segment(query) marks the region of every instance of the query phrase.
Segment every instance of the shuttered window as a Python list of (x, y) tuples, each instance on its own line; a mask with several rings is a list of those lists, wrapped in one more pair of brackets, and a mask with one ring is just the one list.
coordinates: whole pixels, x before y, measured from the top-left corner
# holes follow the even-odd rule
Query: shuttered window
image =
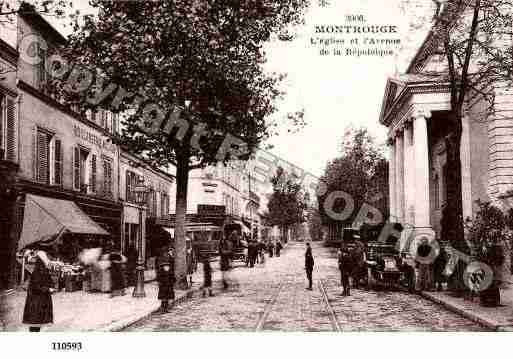
[(0, 158), (8, 161), (17, 162), (17, 132), (16, 109), (16, 104), (15, 99), (5, 96), (0, 93), (0, 154)]
[(5, 155), (6, 160), (15, 162), (17, 159), (16, 132), (17, 134), (16, 127), (16, 108), (14, 99), (7, 97), (6, 100), (6, 128), (5, 132), (6, 142), (5, 147), (6, 157)]
[(97, 170), (97, 157), (94, 153), (91, 158), (91, 164), (90, 181), (89, 186), (90, 192), (95, 193), (96, 193)]
[(137, 184), (138, 180), (138, 175), (130, 171), (126, 171), (126, 201), (134, 203), (136, 202), (135, 193), (135, 188)]
[(112, 185), (112, 161), (108, 158), (104, 158), (103, 161), (103, 190), (105, 195), (109, 197), (111, 197), (113, 192)]
[(38, 129), (37, 133), (36, 144), (36, 154), (37, 158), (36, 173), (36, 181), (46, 184), (50, 184), (50, 135), (46, 132)]
[(55, 139), (54, 142), (54, 184), (58, 185), (62, 185), (63, 169), (63, 154), (62, 143), (60, 139)]
[(81, 186), (81, 182), (80, 180), (81, 176), (80, 159), (80, 149), (79, 147), (75, 147), (73, 153), (73, 188), (76, 190), (80, 190)]
[(2, 160), (5, 158), (5, 154), (3, 153), (4, 149), (4, 138), (3, 140), (4, 134), (4, 121), (6, 116), (5, 111), (4, 98), (2, 94), (0, 92), (0, 160)]

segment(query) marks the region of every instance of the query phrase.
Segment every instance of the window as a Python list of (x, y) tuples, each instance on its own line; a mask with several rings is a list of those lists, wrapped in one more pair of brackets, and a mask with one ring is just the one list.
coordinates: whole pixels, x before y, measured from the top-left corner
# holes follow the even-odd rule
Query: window
[(129, 202), (135, 203), (136, 201), (135, 187), (136, 187), (139, 181), (139, 176), (135, 173), (127, 170), (126, 175), (126, 201)]
[(39, 42), (34, 42), (34, 48), (35, 54), (39, 55), (40, 61), (36, 64), (34, 64), (34, 87), (45, 93), (47, 92), (47, 81), (48, 81), (46, 69), (46, 63), (48, 54), (46, 50), (41, 47)]
[(15, 100), (7, 96), (3, 96), (0, 92), (0, 160), (4, 159), (8, 161), (17, 162), (17, 147), (16, 114)]
[(96, 166), (97, 160), (95, 155), (90, 156), (89, 150), (78, 146), (75, 146), (73, 153), (73, 188), (84, 193), (96, 192), (96, 175), (97, 171)]
[(50, 184), (50, 143), (52, 136), (51, 134), (41, 129), (38, 128), (36, 138), (36, 181), (42, 183), (46, 184)]
[(149, 217), (156, 217), (157, 213), (157, 194), (152, 183), (149, 186), (149, 192), (147, 198), (147, 208)]
[(169, 197), (168, 193), (163, 191), (161, 194), (161, 216), (165, 216), (169, 214)]
[(108, 197), (112, 197), (113, 195), (113, 176), (112, 161), (110, 158), (104, 157), (103, 160), (103, 191), (104, 195)]
[(63, 154), (62, 141), (50, 132), (40, 128), (38, 128), (36, 133), (35, 154), (35, 180), (40, 183), (51, 185), (62, 185), (63, 171)]

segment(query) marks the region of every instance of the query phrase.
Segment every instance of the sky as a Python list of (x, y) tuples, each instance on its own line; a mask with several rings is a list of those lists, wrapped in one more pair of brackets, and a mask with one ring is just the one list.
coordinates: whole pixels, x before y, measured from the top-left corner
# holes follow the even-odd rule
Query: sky
[[(412, 34), (409, 24), (413, 17), (411, 13), (407, 15), (400, 7), (401, 0), (326, 0), (326, 7), (320, 7), (321, 0), (311, 0), (312, 4), (305, 14), (305, 24), (297, 27), (293, 30), (295, 35), (292, 41), (275, 41), (264, 45), (268, 60), (265, 70), (282, 73), (286, 73), (287, 77), (283, 85), (286, 94), (283, 100), (277, 103), (279, 110), (272, 118), (282, 124), (279, 128), (279, 135), (273, 137), (266, 143), (273, 146), (272, 153), (316, 176), (321, 176), (327, 163), (340, 155), (341, 145), (345, 130), (349, 127), (366, 127), (380, 144), (386, 140), (386, 129), (379, 124), (379, 115), (387, 79), (396, 73), (404, 71), (415, 50), (421, 44), (426, 32), (418, 31)], [(312, 37), (333, 38), (347, 42), (355, 37), (359, 38), (359, 48), (375, 48), (391, 50), (395, 53), (390, 56), (351, 56), (319, 55), (319, 45), (312, 45)], [(377, 36), (344, 34), (315, 34), (315, 26), (325, 25), (389, 25), (397, 27), (397, 34), (381, 34)], [(297, 132), (288, 133), (289, 123), (285, 120), (287, 112), (293, 112), (304, 109), (306, 126)], [(402, 44), (369, 46), (362, 44), (365, 37), (384, 39), (399, 39)], [(83, 15), (93, 12), (87, 0), (74, 0), (74, 8), (80, 10)], [(50, 18), (50, 22), (65, 35), (69, 33), (70, 27), (62, 26), (65, 22)], [(364, 15), (365, 22), (348, 22), (345, 15)], [(429, 12), (428, 4), (414, 10), (421, 13)], [(9, 37), (4, 28), (3, 38)], [(336, 46), (343, 49), (348, 46), (344, 45)], [(334, 46), (325, 47), (332, 51)], [(11, 35), (11, 43), (16, 39)], [(419, 3), (429, 4), (428, 0)]]
[[(387, 79), (398, 71), (404, 71), (412, 56), (412, 51), (417, 48), (426, 36), (426, 32), (422, 31), (412, 34), (409, 26), (412, 16), (407, 16), (400, 8), (400, 0), (330, 0), (330, 6), (321, 9), (318, 1), (314, 1), (306, 16), (306, 24), (299, 28), (295, 40), (290, 43), (276, 42), (268, 45), (269, 70), (287, 73), (287, 96), (280, 106), (281, 110), (279, 116), (283, 117), (287, 111), (304, 108), (307, 126), (298, 133), (289, 134), (284, 129), (278, 137), (271, 139), (270, 143), (274, 146), (272, 152), (316, 175), (322, 174), (328, 161), (340, 155), (342, 139), (345, 131), (348, 127), (366, 127), (377, 140), (382, 143), (386, 140), (386, 128), (379, 124), (379, 115)], [(396, 50), (396, 54), (386, 57), (321, 56), (316, 47), (311, 46), (311, 38), (315, 35), (315, 25), (330, 24), (346, 25), (346, 15), (364, 15), (367, 25), (376, 24), (397, 25), (399, 33), (394, 36), (379, 36), (384, 39), (393, 37), (398, 38), (404, 43), (398, 46), (386, 46)], [(423, 7), (415, 10), (424, 13), (430, 9)], [(350, 35), (337, 35), (337, 39), (350, 38)]]

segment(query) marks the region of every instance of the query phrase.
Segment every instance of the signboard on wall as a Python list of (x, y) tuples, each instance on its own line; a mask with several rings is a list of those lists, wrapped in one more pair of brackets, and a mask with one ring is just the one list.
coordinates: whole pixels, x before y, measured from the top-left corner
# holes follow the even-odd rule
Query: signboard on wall
[(222, 217), (220, 216), (225, 216), (226, 211), (226, 207), (222, 205), (206, 205), (198, 204), (197, 208), (197, 212), (199, 216), (213, 217), (217, 216)]

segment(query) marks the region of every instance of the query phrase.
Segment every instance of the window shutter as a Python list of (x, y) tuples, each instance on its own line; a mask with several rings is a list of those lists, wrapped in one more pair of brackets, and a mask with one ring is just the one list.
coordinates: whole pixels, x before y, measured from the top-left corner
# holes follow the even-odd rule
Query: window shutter
[(94, 193), (96, 193), (97, 168), (97, 156), (94, 154), (92, 154), (91, 161), (91, 168), (90, 187), (90, 191)]
[(49, 138), (48, 134), (44, 133), (45, 132), (38, 131), (37, 136), (37, 181), (39, 182), (48, 184), (49, 182)]
[(63, 167), (63, 156), (62, 143), (60, 139), (55, 139), (54, 148), (54, 180), (56, 185), (62, 185)]
[(131, 201), (130, 191), (131, 185), (131, 172), (127, 171), (126, 174), (126, 188), (125, 199), (128, 203), (129, 202)]
[[(0, 95), (0, 152), (3, 148), (3, 129), (4, 111), (4, 100), (1, 94)], [(1, 157), (0, 155), (0, 160), (2, 160), (6, 157)]]
[(16, 162), (17, 158), (17, 152), (16, 119), (16, 108), (14, 99), (7, 98), (6, 105), (6, 139), (6, 143), (5, 148), (6, 154), (5, 156), (6, 160)]
[(105, 194), (111, 196), (112, 194), (112, 168), (111, 161), (107, 159), (104, 159), (103, 164), (104, 179), (103, 182), (103, 189)]
[(80, 151), (79, 147), (74, 147), (73, 156), (73, 183), (74, 189), (79, 190), (80, 190)]

